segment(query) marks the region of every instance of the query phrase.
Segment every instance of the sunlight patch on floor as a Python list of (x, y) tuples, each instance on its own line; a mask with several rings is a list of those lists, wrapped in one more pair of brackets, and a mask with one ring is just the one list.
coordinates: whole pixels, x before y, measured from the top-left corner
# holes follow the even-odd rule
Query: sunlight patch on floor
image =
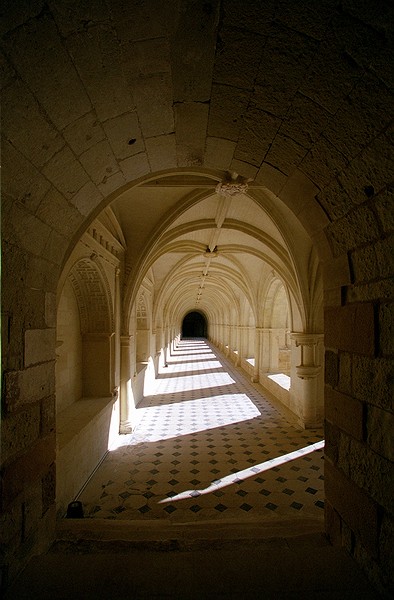
[(190, 497), (191, 493), (196, 492), (200, 495), (205, 495), (215, 492), (220, 489), (244, 480), (250, 477), (254, 477), (258, 474), (271, 469), (277, 467), (311, 453), (317, 450), (323, 449), (325, 441), (323, 440), (279, 457), (274, 458), (224, 477), (213, 481), (207, 488), (195, 490), (196, 489), (187, 490), (169, 498), (165, 498), (158, 503), (161, 504), (180, 500), (184, 500)]

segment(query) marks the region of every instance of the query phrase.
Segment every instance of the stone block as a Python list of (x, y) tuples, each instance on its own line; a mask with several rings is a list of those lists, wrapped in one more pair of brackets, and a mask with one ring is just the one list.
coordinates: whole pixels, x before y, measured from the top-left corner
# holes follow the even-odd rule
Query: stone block
[(378, 316), (379, 322), (379, 350), (383, 356), (390, 356), (394, 354), (394, 307), (393, 303), (382, 304), (379, 306), (379, 312)]
[(256, 74), (253, 96), (251, 98), (251, 105), (271, 113), (281, 118), (285, 118), (292, 109), (291, 106), (301, 82), (304, 77), (316, 49), (316, 42), (301, 35), (293, 30), (287, 30), (274, 24), (270, 28), (268, 38), (265, 44), (260, 67)]
[(22, 507), (22, 542), (25, 540), (37, 529), (38, 523), (42, 516), (42, 489), (41, 480), (31, 485), (24, 495)]
[(343, 472), (336, 468), (328, 461), (325, 462), (325, 490), (328, 501), (363, 544), (374, 556), (377, 556), (378, 548), (378, 506), (364, 491), (346, 477)]
[(34, 213), (41, 201), (48, 191), (51, 185), (28, 160), (10, 144), (4, 141), (2, 144), (2, 187), (8, 194), (31, 212)]
[(392, 384), (394, 375), (394, 371), (391, 359), (378, 358), (374, 359), (366, 356), (359, 356), (355, 354), (352, 358), (352, 395), (372, 405), (377, 406), (385, 410), (393, 410), (393, 403)]
[(376, 194), (385, 190), (387, 185), (392, 183), (392, 167), (394, 160), (394, 150), (391, 143), (385, 136), (381, 135), (380, 137), (374, 139), (371, 144), (355, 157), (349, 165), (338, 177), (345, 191), (353, 204), (361, 204), (368, 198)]
[[(326, 163), (324, 158), (322, 161), (327, 165), (326, 173), (326, 177), (321, 179), (321, 183), (323, 186), (325, 181), (327, 185), (317, 196), (317, 200), (331, 220), (332, 222), (342, 217), (350, 211), (352, 207), (351, 201), (340, 181), (337, 179), (332, 171), (330, 163)], [(313, 161), (309, 161), (309, 163), (312, 167), (311, 173), (313, 174), (316, 165), (313, 166)], [(305, 168), (305, 162), (308, 163), (309, 155), (300, 168)], [(318, 177), (321, 177), (325, 170), (319, 171)], [(315, 148), (312, 148), (311, 154), (316, 152)], [(327, 149), (329, 145), (328, 141), (324, 148)], [(319, 169), (322, 163), (323, 162), (319, 162)], [(306, 172), (311, 172), (307, 167)]]
[(230, 171), (233, 171), (241, 175), (242, 177), (249, 178), (252, 180), (254, 179), (257, 173), (258, 169), (252, 165), (246, 162), (237, 159), (233, 159), (230, 166)]
[(51, 434), (45, 438), (40, 439), (21, 456), (3, 468), (3, 484), (1, 502), (3, 509), (7, 507), (21, 493), (43, 477), (44, 477), (55, 460), (56, 450), (56, 445), (55, 434)]
[(297, 4), (297, 11), (293, 11), (293, 6), (291, 2), (284, 2), (277, 6), (275, 13), (275, 18), (289, 28), (296, 31), (318, 40), (324, 39), (327, 28), (333, 16), (335, 6), (330, 2), (325, 2), (318, 4), (304, 0)]
[(367, 431), (367, 443), (373, 450), (382, 456), (394, 462), (394, 438), (393, 434), (394, 430), (394, 415), (392, 411), (384, 410), (374, 406), (368, 406), (366, 429)]
[(55, 343), (56, 333), (54, 328), (49, 328), (47, 329), (30, 329), (25, 332), (25, 352), (24, 356), (25, 368), (34, 364), (52, 360), (54, 356)]
[(297, 94), (293, 101), (290, 109), (286, 115), (281, 128), (281, 134), (289, 137), (302, 146), (307, 150), (318, 141), (321, 134), (325, 128), (331, 116), (325, 109), (301, 94)]
[[(104, 178), (107, 178), (119, 171), (119, 167), (111, 148), (107, 140), (103, 140), (82, 154), (80, 158), (81, 163), (88, 174), (94, 183), (98, 184), (102, 182)], [(82, 187), (81, 185), (78, 189)]]
[[(20, 543), (21, 532), (22, 528), (22, 509), (20, 501), (17, 501), (8, 507), (7, 512), (3, 512), (0, 517), (0, 545), (3, 547), (7, 546), (10, 549)], [(13, 542), (17, 537), (17, 543)]]
[(355, 483), (359, 487), (373, 499), (377, 503), (388, 511), (392, 510), (392, 501), (394, 494), (394, 483), (392, 462), (373, 451), (370, 447), (352, 438), (346, 438), (344, 433), (341, 437), (341, 443), (339, 449), (339, 456), (338, 465)]
[(300, 168), (314, 183), (318, 188), (322, 189), (331, 183), (347, 165), (347, 161), (343, 155), (322, 135), (312, 147), (301, 163)]
[(274, 139), (272, 144), (265, 158), (265, 161), (288, 176), (300, 163), (304, 157), (307, 151), (300, 145), (292, 139), (286, 136), (279, 134), (277, 134)]
[(161, 38), (174, 32), (178, 22), (179, 16), (178, 5), (171, 1), (155, 0), (150, 0), (150, 3), (145, 3), (131, 4), (127, 2), (116, 2), (111, 5), (111, 19), (118, 38), (123, 45), (130, 41), (149, 40), (157, 38)]
[(86, 33), (87, 25), (104, 23), (110, 19), (109, 10), (105, 3), (90, 1), (81, 3), (77, 0), (69, 0), (66, 2), (56, 2), (51, 4), (51, 12), (53, 15), (60, 32), (66, 37), (73, 33), (81, 31)]
[(98, 205), (103, 199), (103, 196), (97, 186), (91, 182), (89, 182), (81, 188), (73, 197), (69, 202), (84, 216), (88, 216)]
[(98, 186), (100, 193), (105, 197), (124, 185), (125, 185), (126, 181), (122, 171), (120, 171), (109, 177), (104, 177), (102, 181)]
[[(46, 243), (44, 251), (44, 256), (54, 265), (61, 265), (66, 252), (69, 246), (70, 242), (68, 238), (54, 230), (50, 234)], [(75, 229), (78, 230), (78, 227)]]
[(152, 173), (153, 172), (167, 169), (171, 169), (175, 167), (177, 163), (176, 156), (176, 147), (175, 134), (169, 134), (167, 135), (159, 136), (145, 139), (145, 144), (148, 158)]
[(121, 160), (140, 153), (144, 151), (145, 147), (136, 111), (131, 111), (122, 115), (113, 118), (107, 121), (103, 125), (104, 129), (114, 154), (117, 160)]
[(325, 310), (325, 343), (326, 347), (373, 356), (375, 351), (375, 317), (373, 303), (363, 303), (361, 304), (355, 304), (334, 308), (329, 308)]
[(2, 131), (6, 138), (13, 145), (37, 167), (41, 167), (64, 147), (64, 141), (52, 124), (49, 123), (43, 115), (36, 100), (26, 86), (19, 79), (13, 84), (2, 91)]
[(365, 147), (389, 124), (392, 99), (385, 85), (371, 72), (368, 76), (361, 77), (335, 115), (324, 132), (324, 136), (345, 156), (354, 157), (358, 155), (361, 148)]
[(42, 479), (42, 515), (44, 515), (50, 508), (54, 506), (56, 498), (56, 467), (54, 463), (48, 468), (48, 470), (44, 475)]
[(356, 439), (363, 440), (364, 420), (364, 404), (358, 400), (334, 390), (327, 386), (325, 392), (325, 416), (327, 420)]
[(379, 240), (375, 244), (375, 250), (379, 265), (380, 271), (380, 275), (382, 278), (387, 277), (392, 277), (394, 274), (394, 266), (393, 239), (391, 235), (387, 237)]
[(369, 243), (379, 238), (379, 227), (373, 211), (368, 206), (364, 205), (356, 210), (350, 212), (336, 222), (329, 225), (326, 229), (326, 233), (332, 247), (334, 255), (336, 256), (365, 244)]
[(325, 366), (324, 370), (325, 376), (325, 383), (334, 388), (338, 385), (339, 377), (339, 358), (337, 353), (330, 350), (325, 350)]
[(208, 135), (213, 137), (222, 138), (237, 142), (243, 125), (243, 115), (245, 114), (249, 100), (249, 92), (233, 87), (213, 84), (212, 88), (208, 127)]
[(215, 58), (215, 66), (213, 78), (215, 83), (233, 86), (237, 88), (253, 90), (255, 80), (259, 67), (264, 48), (264, 39), (259, 35), (253, 34), (252, 32), (238, 29), (230, 29), (222, 28), (220, 34), (220, 49)]
[(39, 437), (40, 433), (40, 407), (37, 403), (32, 406), (30, 406), (21, 411), (9, 414), (3, 419), (2, 426), (2, 459), (4, 462), (9, 461), (35, 443)]
[[(347, 255), (344, 254), (330, 260), (323, 261), (322, 266), (323, 280), (325, 289), (335, 289), (339, 290), (344, 286), (351, 284), (351, 275), (349, 267), (349, 263)], [(330, 306), (328, 303), (326, 306)]]
[(394, 189), (391, 188), (386, 190), (374, 199), (374, 207), (378, 215), (381, 224), (382, 230), (386, 233), (392, 233), (394, 230), (394, 212), (393, 208), (394, 202)]
[(50, 361), (27, 368), (21, 371), (10, 372), (6, 374), (5, 378), (6, 402), (7, 410), (12, 412), (25, 405), (35, 403), (42, 399), (47, 397), (54, 393), (55, 389), (54, 361)]
[(190, 5), (186, 3), (178, 13), (177, 26), (171, 38), (171, 64), (173, 84), (173, 97), (175, 102), (192, 101), (207, 102), (210, 97), (213, 65), (215, 57), (217, 27), (219, 16), (219, 0), (215, 0), (209, 4), (197, 3)]
[(348, 395), (352, 395), (352, 357), (350, 353), (339, 352), (339, 375), (338, 390), (343, 393)]
[(374, 301), (378, 298), (382, 301), (390, 301), (392, 298), (392, 283), (390, 279), (384, 280), (355, 285), (348, 288), (346, 298), (349, 303)]
[(45, 323), (47, 327), (56, 327), (56, 295), (48, 291), (45, 295)]
[(323, 42), (319, 44), (319, 48), (315, 55), (307, 72), (300, 85), (300, 92), (327, 110), (330, 114), (335, 115), (345, 98), (351, 91), (355, 83), (363, 74), (363, 69), (344, 52), (341, 52), (341, 45), (337, 42), (333, 36), (329, 34)]
[(333, 464), (337, 464), (339, 456), (340, 432), (337, 426), (326, 419), (324, 424), (325, 436), (325, 456), (331, 460)]
[(70, 147), (78, 157), (89, 149), (105, 139), (105, 134), (102, 126), (95, 112), (91, 111), (77, 119), (66, 127), (63, 131), (63, 136)]
[(327, 499), (325, 499), (325, 530), (328, 536), (330, 541), (333, 546), (342, 546), (341, 525), (341, 520), (338, 514)]
[(66, 146), (49, 160), (43, 168), (42, 172), (53, 184), (64, 197), (70, 199), (89, 181), (88, 175), (79, 162), (78, 162), (68, 146)]
[(146, 153), (140, 153), (140, 154), (133, 156), (119, 162), (119, 165), (124, 175), (125, 180), (130, 182), (150, 173), (150, 167)]
[(144, 137), (152, 137), (172, 133), (174, 129), (173, 100), (172, 95), (171, 77), (168, 73), (153, 75), (151, 78), (135, 80), (131, 83), (132, 92), (137, 108), (139, 120)]
[(59, 191), (52, 186), (41, 202), (36, 212), (36, 216), (55, 230), (62, 235), (71, 238), (79, 228), (83, 220), (80, 213), (71, 205), (67, 201)]
[[(49, 226), (33, 215), (20, 205), (15, 204), (6, 221), (3, 217), (3, 241), (9, 241), (12, 246), (17, 246), (27, 252), (38, 256), (42, 254), (45, 248), (51, 230)], [(30, 235), (25, 235), (27, 230)]]
[(40, 428), (41, 436), (45, 436), (49, 434), (54, 432), (56, 428), (56, 405), (55, 396), (53, 395), (41, 401), (40, 416), (41, 421), (40, 424)]
[(243, 115), (243, 124), (235, 151), (234, 158), (248, 163), (259, 168), (265, 158), (275, 136), (281, 124), (280, 119), (268, 113), (256, 109), (250, 108)]
[(130, 81), (141, 78), (146, 78), (159, 73), (171, 73), (170, 45), (168, 37), (164, 35), (147, 39), (132, 40), (122, 44), (122, 53), (123, 67)]
[(224, 170), (228, 170), (233, 158), (236, 143), (229, 140), (211, 137), (207, 137), (206, 141), (205, 162), (205, 166)]
[(380, 269), (375, 250), (374, 245), (369, 245), (359, 249), (351, 253), (350, 258), (350, 262), (352, 270), (354, 283), (359, 284), (357, 283), (373, 280), (380, 276)]
[(281, 191), (280, 198), (291, 210), (297, 217), (308, 202), (315, 202), (315, 197), (319, 190), (313, 182), (300, 170), (296, 169), (288, 178), (286, 184)]
[(80, 76), (99, 118), (102, 122), (127, 112), (134, 108), (134, 102), (127, 86), (126, 75), (123, 71), (121, 53), (117, 36), (111, 25), (103, 23), (100, 27), (90, 27), (88, 33), (84, 31), (67, 38), (66, 44)]
[[(45, 14), (40, 19), (28, 21), (24, 27), (17, 28), (7, 40), (11, 45), (10, 52), (14, 63), (22, 78), (28, 85), (56, 127), (60, 129), (65, 126), (90, 109), (91, 104), (74, 66), (58, 34), (57, 28), (50, 14)], [(24, 51), (28, 46), (29, 52)], [(52, 74), (48, 78), (48, 73)]]
[(178, 165), (183, 166), (200, 166), (203, 162), (209, 106), (203, 103), (188, 102), (186, 103), (179, 103), (175, 105), (176, 140), (177, 148)]
[(275, 195), (279, 196), (282, 189), (285, 185), (287, 180), (287, 176), (283, 173), (268, 163), (264, 162), (261, 166), (255, 178), (256, 183), (263, 185), (270, 191)]
[(394, 571), (394, 555), (393, 550), (394, 528), (394, 516), (390, 513), (384, 513), (381, 526), (379, 544), (381, 563), (387, 575), (392, 578)]
[(250, 31), (262, 34), (267, 33), (270, 29), (271, 22), (273, 21), (276, 11), (276, 4), (274, 0), (268, 0), (263, 3), (259, 0), (249, 0), (241, 5), (238, 0), (225, 0), (222, 4), (222, 15), (224, 26), (228, 27), (241, 28)]

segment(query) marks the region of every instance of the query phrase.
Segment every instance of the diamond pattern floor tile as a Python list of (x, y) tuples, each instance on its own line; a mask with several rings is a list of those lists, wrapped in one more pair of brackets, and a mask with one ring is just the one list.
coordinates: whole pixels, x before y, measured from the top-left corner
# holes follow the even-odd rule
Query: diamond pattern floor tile
[(86, 517), (116, 519), (170, 519), (177, 522), (228, 518), (248, 519), (312, 517), (322, 519), (324, 504), (323, 450), (322, 445), (323, 433), (321, 429), (304, 431), (290, 423), (239, 370), (202, 340), (183, 340), (169, 358), (167, 368), (159, 376), (154, 394), (144, 399), (137, 409), (138, 423), (133, 433), (122, 437), (119, 447), (112, 449), (85, 487), (79, 499), (83, 502)]

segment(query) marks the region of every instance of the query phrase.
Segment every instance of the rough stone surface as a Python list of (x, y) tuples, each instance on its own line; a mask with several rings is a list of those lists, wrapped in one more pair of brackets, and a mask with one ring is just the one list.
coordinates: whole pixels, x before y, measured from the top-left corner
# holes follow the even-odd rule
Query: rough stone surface
[(325, 321), (326, 333), (325, 342), (327, 347), (332, 347), (351, 352), (355, 352), (361, 354), (373, 355), (375, 351), (375, 323), (374, 308), (372, 304), (360, 304), (348, 305), (343, 307), (326, 309), (325, 314)]

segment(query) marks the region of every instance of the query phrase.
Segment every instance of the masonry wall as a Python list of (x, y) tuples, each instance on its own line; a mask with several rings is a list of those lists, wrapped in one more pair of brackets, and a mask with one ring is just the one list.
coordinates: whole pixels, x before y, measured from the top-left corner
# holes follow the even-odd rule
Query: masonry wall
[[(394, 480), (393, 473), (394, 448), (393, 443), (394, 426), (392, 385), (393, 379), (392, 363), (394, 332), (393, 305), (391, 300), (393, 261), (388, 250), (392, 243), (392, 230), (391, 191), (383, 185), (379, 193), (368, 199), (359, 193), (360, 205), (329, 227), (329, 233), (336, 255), (341, 256), (346, 249), (349, 263), (349, 281), (339, 288), (326, 290), (325, 330), (326, 366), (325, 412), (326, 416), (326, 464), (325, 477), (327, 530), (332, 541), (345, 547), (367, 571), (371, 579), (382, 594), (389, 594), (394, 570), (392, 540), (394, 526), (393, 507)], [(345, 222), (354, 228), (349, 238), (349, 229), (344, 229)], [(372, 147), (365, 153), (373, 156), (376, 149)]]

